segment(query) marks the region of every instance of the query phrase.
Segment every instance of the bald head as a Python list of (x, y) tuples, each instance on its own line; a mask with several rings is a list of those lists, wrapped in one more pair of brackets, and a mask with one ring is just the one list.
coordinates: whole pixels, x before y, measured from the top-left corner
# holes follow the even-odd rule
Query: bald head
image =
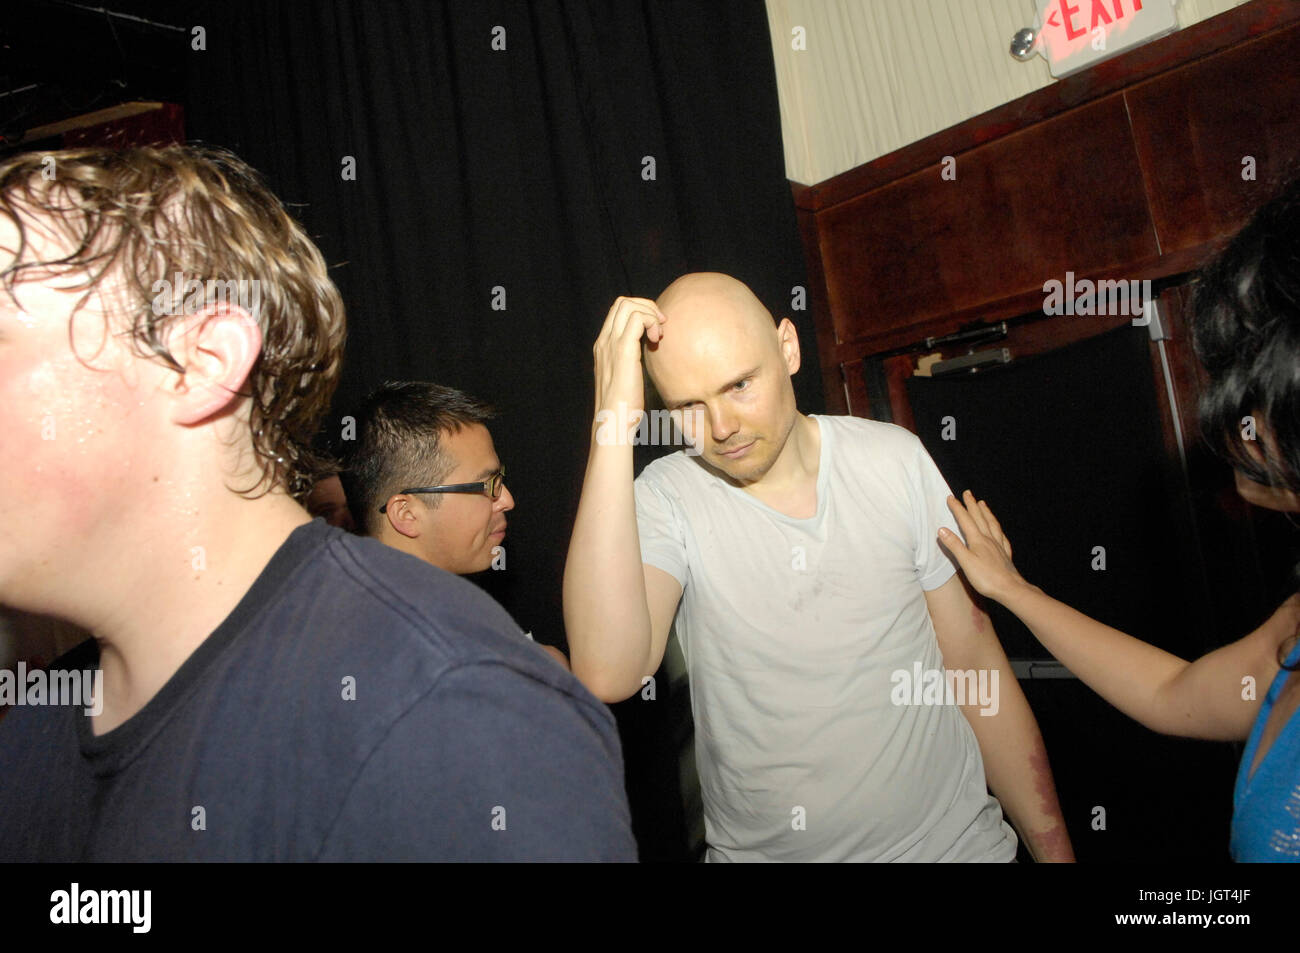
[(740, 352), (763, 352), (766, 357), (779, 352), (779, 337), (773, 316), (745, 284), (723, 273), (703, 272), (684, 275), (673, 282), (658, 297), (656, 304), (667, 320), (662, 341), (646, 351), (646, 369), (658, 387), (665, 369), (702, 360), (718, 366), (729, 366), (742, 356)]
[(727, 275), (713, 272), (701, 272), (683, 275), (670, 284), (660, 295), (656, 303), (667, 314), (671, 310), (685, 314), (698, 307), (728, 307), (772, 323), (771, 315), (744, 282)]
[(732, 277), (721, 273), (703, 272), (684, 275), (676, 280), (663, 291), (655, 303), (662, 312), (681, 326), (695, 328), (710, 322), (729, 321), (735, 326), (754, 334), (775, 331), (775, 320), (747, 285)]

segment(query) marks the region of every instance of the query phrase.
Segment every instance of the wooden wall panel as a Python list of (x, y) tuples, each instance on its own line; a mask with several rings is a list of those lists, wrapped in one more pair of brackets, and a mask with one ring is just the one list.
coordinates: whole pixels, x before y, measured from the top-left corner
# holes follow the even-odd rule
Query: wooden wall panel
[[(1269, 194), (1272, 183), (1300, 158), (1300, 85), (1295, 74), (1300, 67), (1300, 24), (1234, 48), (1136, 86), (1125, 94), (1162, 252), (1168, 254), (1236, 231)], [(1243, 156), (1255, 157), (1257, 180), (1243, 180)]]
[(1116, 94), (973, 150), (958, 159), (955, 182), (941, 179), (942, 163), (817, 214), (822, 270), (836, 343), (850, 342), (1032, 289), (1050, 278), (1064, 280), (1067, 270), (1081, 275), (1113, 265), (1156, 256), (1158, 251), (1122, 95)]
[[(958, 156), (986, 142), (1012, 134), (1068, 110), (1131, 87), (1160, 74), (1300, 21), (1300, 3), (1295, 0), (1253, 0), (1236, 8), (1057, 81), (1052, 84), (815, 185), (792, 184), (797, 208), (819, 211), (860, 195), (935, 163), (946, 155)], [(1274, 72), (1286, 72), (1288, 64), (1278, 63)]]

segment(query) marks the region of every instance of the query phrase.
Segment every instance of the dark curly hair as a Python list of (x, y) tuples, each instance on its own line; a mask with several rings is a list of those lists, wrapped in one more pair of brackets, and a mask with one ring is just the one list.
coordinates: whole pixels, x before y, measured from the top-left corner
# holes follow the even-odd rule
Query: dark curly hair
[[(195, 313), (234, 289), (255, 291), (249, 312), (261, 326), (262, 351), (246, 382), (252, 442), (262, 477), (242, 494), (265, 493), (278, 486), (301, 498), (323, 463), (312, 449), (313, 436), (337, 385), (345, 336), (344, 306), (320, 252), (254, 170), (229, 151), (212, 147), (172, 145), (123, 149), (84, 148), (19, 155), (0, 163), (0, 211), (17, 229), (20, 243), (12, 262), (0, 273), (0, 281), (12, 298), (19, 283), (53, 275), (84, 275), (82, 302), (105, 287), (105, 278), (122, 279), (126, 293), (112, 302), (126, 325), (135, 353), (160, 360), (180, 373), (185, 372), (165, 345), (167, 326), (174, 315)], [(39, 227), (51, 229), (69, 251), (55, 260), (39, 261), (32, 254), (26, 231), (39, 219)]]
[[(1209, 377), (1209, 383), (1201, 397), (1199, 410), (1202, 433), (1212, 449), (1253, 482), (1300, 493), (1300, 176), (1293, 176), (1275, 197), (1259, 208), (1236, 236), (1197, 275), (1192, 301), (1192, 333), (1195, 350)], [(1248, 433), (1245, 418), (1258, 416), (1272, 440), (1253, 439), (1258, 457), (1247, 448)], [(1295, 641), (1294, 635), (1279, 647), (1279, 665)], [(1296, 581), (1300, 590), (1300, 570), (1297, 566)]]

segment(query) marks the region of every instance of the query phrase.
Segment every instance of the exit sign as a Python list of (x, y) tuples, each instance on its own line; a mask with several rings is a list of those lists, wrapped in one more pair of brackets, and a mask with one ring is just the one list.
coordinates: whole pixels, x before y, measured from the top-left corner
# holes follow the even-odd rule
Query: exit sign
[(1038, 0), (1038, 51), (1047, 59), (1051, 74), (1059, 79), (1132, 48), (1173, 32), (1178, 28), (1174, 0)]

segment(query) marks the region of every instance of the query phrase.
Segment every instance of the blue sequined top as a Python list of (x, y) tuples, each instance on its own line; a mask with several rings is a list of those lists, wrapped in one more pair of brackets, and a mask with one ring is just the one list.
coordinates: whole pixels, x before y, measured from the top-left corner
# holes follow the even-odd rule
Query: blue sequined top
[[(1239, 769), (1234, 792), (1234, 810), (1231, 829), (1231, 856), (1240, 862), (1300, 862), (1300, 708), (1291, 714), (1252, 776), (1250, 772), (1265, 724), (1290, 672), (1281, 670), (1269, 688), (1251, 732)], [(1293, 667), (1300, 656), (1299, 643), (1284, 662)]]

